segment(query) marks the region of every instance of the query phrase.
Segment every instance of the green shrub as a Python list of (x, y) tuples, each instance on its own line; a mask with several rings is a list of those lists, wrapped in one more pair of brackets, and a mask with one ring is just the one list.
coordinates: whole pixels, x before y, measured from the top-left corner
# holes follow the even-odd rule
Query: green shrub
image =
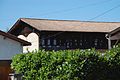
[(120, 48), (118, 47), (116, 47), (111, 50), (103, 54), (94, 50), (95, 49), (81, 50), (72, 50), (54, 51), (49, 51), (39, 50), (38, 52), (34, 52), (25, 54), (19, 54), (13, 57), (11, 67), (17, 72), (15, 73), (20, 73), (24, 75), (23, 78), (23, 79), (28, 80), (70, 80), (68, 79), (73, 80), (119, 80), (120, 72)]

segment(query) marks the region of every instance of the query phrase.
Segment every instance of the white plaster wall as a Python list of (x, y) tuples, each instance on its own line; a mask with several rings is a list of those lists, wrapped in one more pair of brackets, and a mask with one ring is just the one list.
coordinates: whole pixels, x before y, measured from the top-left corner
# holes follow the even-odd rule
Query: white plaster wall
[(5, 36), (0, 35), (0, 60), (9, 60), (15, 55), (23, 52), (23, 51), (21, 43), (18, 42), (8, 38), (3, 37)]
[(26, 37), (22, 35), (20, 35), (17, 37), (27, 41), (31, 43), (31, 46), (24, 46), (23, 49), (23, 53), (27, 53), (28, 51), (31, 52), (37, 50), (39, 50), (39, 36), (35, 33), (31, 32), (33, 33), (31, 33)]
[[(23, 46), (23, 53), (27, 53), (29, 51), (27, 51), (29, 46)], [(27, 37), (23, 36), (24, 35), (19, 35), (18, 38), (22, 39), (26, 41), (27, 41)]]

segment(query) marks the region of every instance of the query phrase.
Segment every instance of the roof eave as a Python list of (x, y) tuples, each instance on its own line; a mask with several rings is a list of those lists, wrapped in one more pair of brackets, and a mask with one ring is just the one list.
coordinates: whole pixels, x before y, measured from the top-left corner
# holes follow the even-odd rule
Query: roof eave
[(11, 28), (7, 33), (11, 33), (11, 32), (15, 27), (16, 29), (16, 25), (18, 25), (21, 20), (21, 19), (20, 17), (17, 21)]
[(31, 45), (31, 43), (21, 39), (16, 37), (17, 36), (11, 35), (13, 34), (6, 33), (0, 30), (0, 35), (4, 36), (11, 39), (21, 43), (24, 45), (22, 46), (26, 46)]
[(119, 31), (120, 31), (120, 27), (117, 28), (108, 33), (109, 35), (113, 35)]

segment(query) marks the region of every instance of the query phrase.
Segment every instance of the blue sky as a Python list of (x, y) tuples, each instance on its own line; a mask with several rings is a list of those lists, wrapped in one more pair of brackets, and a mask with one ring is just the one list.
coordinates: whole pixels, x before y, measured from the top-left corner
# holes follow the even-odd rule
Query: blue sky
[[(11, 28), (14, 23), (20, 18), (34, 18), (49, 19), (66, 20), (74, 20), (89, 21), (96, 16), (101, 14), (114, 7), (118, 5), (120, 5), (120, 0), (0, 0), (0, 30), (7, 31), (7, 29)], [(97, 21), (114, 22), (120, 22), (120, 7), (118, 7), (108, 12), (103, 15), (92, 20), (93, 21)]]

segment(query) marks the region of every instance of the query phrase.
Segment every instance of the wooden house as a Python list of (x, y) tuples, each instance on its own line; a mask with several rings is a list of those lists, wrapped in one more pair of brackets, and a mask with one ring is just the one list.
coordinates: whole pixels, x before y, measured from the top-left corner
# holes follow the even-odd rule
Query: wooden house
[(93, 48), (102, 50), (110, 48), (115, 44), (117, 40), (111, 40), (110, 37), (112, 36), (108, 35), (108, 34), (114, 30), (120, 27), (120, 23), (118, 22), (100, 22), (84, 21), (66, 20), (54, 20), (42, 19), (24, 18), (20, 18), (12, 27), (8, 32), (9, 33), (19, 37), (28, 41), (32, 43), (32, 46), (29, 46), (24, 49), (24, 50), (26, 49), (31, 50), (31, 51), (35, 49), (37, 50), (43, 48), (41, 49), (52, 50), (57, 50), (74, 49), (86, 49)]

